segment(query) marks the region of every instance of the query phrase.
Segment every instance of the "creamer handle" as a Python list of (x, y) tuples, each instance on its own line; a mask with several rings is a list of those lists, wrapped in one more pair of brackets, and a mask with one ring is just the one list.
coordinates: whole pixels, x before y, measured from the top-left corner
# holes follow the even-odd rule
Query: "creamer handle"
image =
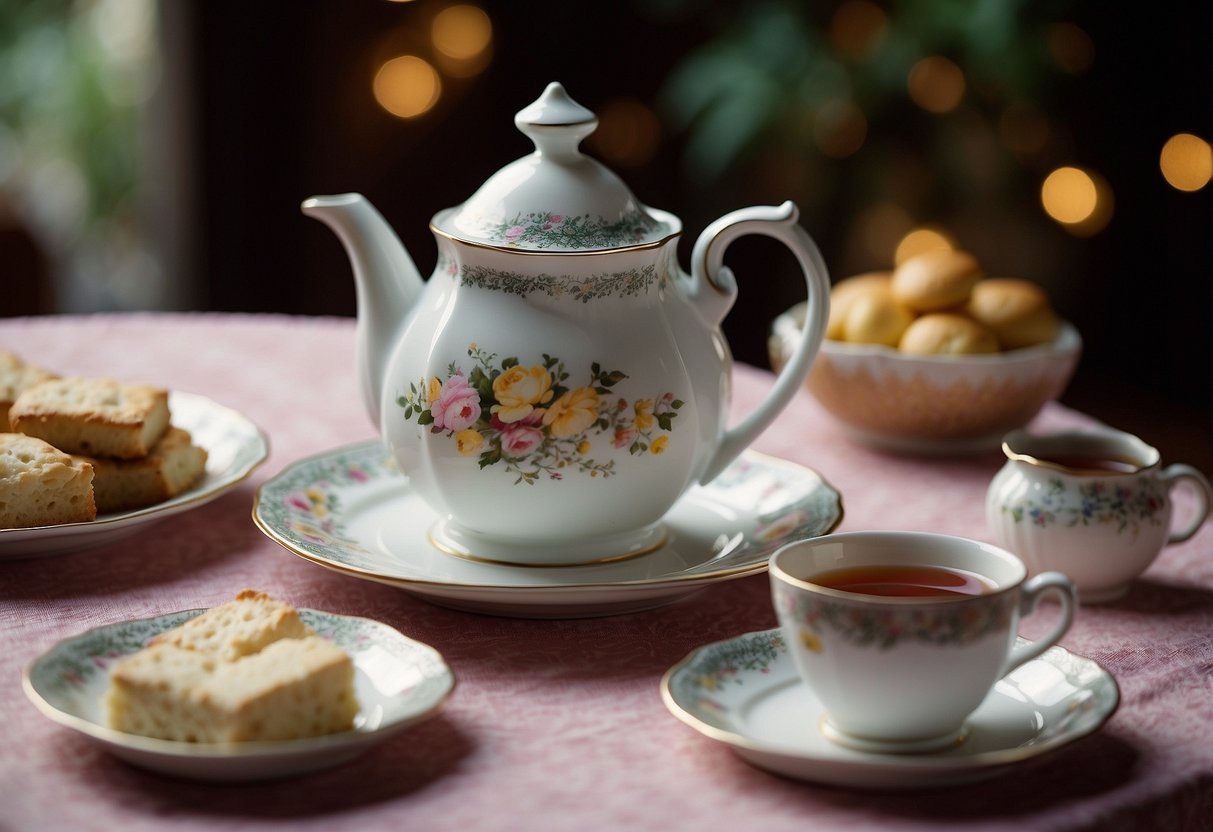
[(734, 211), (713, 222), (701, 233), (693, 249), (691, 274), (693, 281), (692, 297), (711, 325), (717, 325), (731, 307), (737, 292), (737, 284), (731, 270), (723, 265), (724, 252), (733, 240), (746, 234), (762, 234), (779, 240), (795, 254), (804, 274), (808, 294), (804, 326), (799, 343), (782, 369), (766, 399), (737, 425), (725, 431), (698, 482), (705, 484), (715, 478), (770, 424), (802, 385), (822, 340), (828, 318), (830, 285), (827, 268), (814, 241), (798, 223), (798, 208), (788, 200), (779, 206), (755, 206)]

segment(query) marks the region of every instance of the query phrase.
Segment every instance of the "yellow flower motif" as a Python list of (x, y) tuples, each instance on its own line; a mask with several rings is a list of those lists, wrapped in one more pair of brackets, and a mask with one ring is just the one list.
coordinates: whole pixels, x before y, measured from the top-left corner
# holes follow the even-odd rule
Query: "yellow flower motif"
[(822, 650), (822, 645), (820, 640), (815, 634), (803, 629), (800, 632), (800, 640), (802, 645), (811, 652), (819, 654)]
[(593, 425), (598, 418), (599, 396), (594, 388), (584, 387), (566, 392), (543, 414), (543, 424), (550, 427), (552, 435), (558, 438), (568, 438), (583, 432)]
[(328, 496), (322, 491), (315, 488), (310, 488), (305, 490), (305, 495), (312, 505), (312, 515), (318, 519), (328, 516), (329, 512), (328, 507)]
[(435, 376), (429, 380), (427, 388), (427, 402), (431, 404), (437, 402), (441, 395), (442, 387), (442, 383), (440, 379)]
[(662, 435), (653, 440), (650, 446), (650, 452), (655, 455), (660, 455), (666, 450), (669, 438), (668, 435)]
[(653, 401), (649, 399), (640, 399), (635, 402), (634, 408), (635, 416), (635, 426), (642, 434), (648, 431), (653, 427), (654, 418), (652, 414), (653, 408)]
[(583, 440), (578, 444), (577, 448), (577, 452), (583, 456), (589, 453), (591, 449), (591, 444), (589, 440)]
[(486, 442), (483, 436), (479, 431), (469, 428), (455, 434), (456, 447), (459, 453), (464, 456), (471, 456), (477, 453)]
[(498, 404), (491, 406), (491, 412), (497, 415), (502, 422), (511, 423), (524, 419), (534, 411), (535, 405), (547, 403), (554, 396), (551, 387), (552, 381), (550, 373), (541, 366), (526, 368), (514, 366), (499, 375), (493, 382), (493, 391)]
[(718, 679), (714, 676), (703, 674), (698, 677), (696, 681), (702, 687), (709, 690), (716, 690), (719, 686)]

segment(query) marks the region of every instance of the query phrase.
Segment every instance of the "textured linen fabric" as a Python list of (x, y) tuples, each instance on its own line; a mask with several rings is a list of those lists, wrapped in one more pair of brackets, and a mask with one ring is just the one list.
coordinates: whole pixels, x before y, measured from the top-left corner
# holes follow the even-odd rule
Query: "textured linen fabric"
[[(350, 320), (207, 314), (127, 314), (0, 320), (0, 346), (62, 373), (102, 375), (197, 393), (242, 412), (269, 434), (272, 455), (248, 480), (216, 500), (102, 549), (0, 564), (0, 830), (431, 829), (488, 830), (695, 829), (1119, 829), (1209, 829), (1213, 821), (1213, 541), (1208, 525), (1191, 541), (1168, 548), (1122, 601), (1081, 611), (1062, 645), (1105, 666), (1122, 686), (1121, 706), (1100, 733), (994, 780), (958, 787), (897, 794), (822, 787), (765, 773), (679, 722), (663, 707), (657, 686), (664, 671), (701, 644), (776, 626), (765, 574), (721, 583), (677, 603), (642, 613), (583, 620), (519, 620), (447, 610), (390, 587), (337, 574), (294, 556), (259, 532), (249, 517), (255, 488), (296, 459), (374, 436), (354, 378), (354, 327)], [(59, 640), (94, 626), (223, 602), (245, 587), (259, 588), (293, 604), (380, 620), (440, 650), (458, 679), (442, 714), (405, 732), (346, 765), (313, 775), (265, 783), (221, 786), (173, 779), (129, 766), (39, 714), (21, 691), (20, 668)], [(812, 467), (843, 494), (843, 530), (913, 528), (990, 539), (983, 515), (986, 487), (1003, 460), (996, 452), (967, 458), (911, 458), (873, 452), (849, 442), (803, 390), (753, 448)], [(742, 415), (771, 387), (771, 373), (740, 365), (735, 370), (735, 412)], [(1052, 404), (1037, 418), (1036, 429), (1090, 424), (1091, 418)], [(1020, 632), (1033, 636), (1048, 624), (1048, 611), (1027, 621)], [(1177, 510), (1190, 512), (1193, 501), (1181, 490)]]

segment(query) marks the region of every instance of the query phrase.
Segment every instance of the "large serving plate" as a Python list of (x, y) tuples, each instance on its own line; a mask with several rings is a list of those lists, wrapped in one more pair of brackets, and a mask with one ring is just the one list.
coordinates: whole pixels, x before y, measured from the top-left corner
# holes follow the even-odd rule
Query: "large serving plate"
[(172, 391), (169, 397), (173, 425), (188, 431), (196, 444), (205, 449), (208, 454), (204, 477), (192, 488), (162, 503), (136, 510), (101, 514), (94, 521), (49, 526), (0, 530), (0, 560), (65, 554), (112, 543), (142, 531), (152, 524), (208, 503), (239, 483), (268, 457), (269, 445), (267, 437), (251, 420), (236, 411), (196, 394)]
[(671, 602), (718, 582), (764, 571), (771, 552), (788, 540), (825, 534), (835, 528), (843, 516), (840, 495), (816, 473), (802, 466), (747, 451), (708, 486), (693, 487), (663, 519), (669, 536), (658, 550), (631, 559), (583, 566), (533, 567), (476, 561), (443, 552), (430, 542), (429, 534), (439, 518), (392, 463), (381, 442), (374, 440), (325, 452), (291, 465), (259, 488), (253, 510), (254, 521), (268, 536), (301, 557), (349, 576), (395, 586), (435, 603), (466, 610), (513, 616), (550, 618), (606, 615), (644, 609)]
[(842, 747), (828, 740), (820, 730), (823, 709), (809, 688), (802, 683), (778, 628), (745, 635), (700, 647), (668, 671), (661, 683), (662, 698), (674, 716), (756, 766), (794, 778), (839, 786), (884, 789), (906, 789), (956, 784), (996, 776), (1066, 746), (1096, 731), (1114, 712), (1120, 699), (1115, 679), (1095, 662), (1055, 646), (1001, 679), (969, 719), (966, 739), (948, 750), (919, 754), (870, 753)]
[(203, 610), (183, 611), (148, 619), (128, 621), (96, 628), (59, 643), (24, 668), (23, 684), (28, 697), (50, 719), (89, 738), (114, 755), (140, 767), (182, 777), (218, 781), (257, 780), (305, 773), (344, 763), (408, 727), (437, 713), (453, 689), (455, 679), (437, 651), (375, 620), (301, 609), (300, 618), (320, 635), (330, 638), (352, 656), (355, 668), (355, 688), (360, 707), (353, 730), (319, 737), (286, 741), (204, 744), (152, 739), (107, 728), (102, 700), (109, 685), (109, 668), (121, 658), (142, 648), (149, 639), (200, 614)]

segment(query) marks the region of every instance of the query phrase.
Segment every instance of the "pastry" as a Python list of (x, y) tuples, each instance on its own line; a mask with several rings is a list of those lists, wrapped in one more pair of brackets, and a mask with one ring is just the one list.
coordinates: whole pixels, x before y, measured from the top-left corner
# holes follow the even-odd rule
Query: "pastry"
[(906, 330), (898, 346), (899, 350), (907, 354), (922, 355), (961, 355), (995, 353), (999, 351), (999, 343), (991, 331), (979, 323), (963, 315), (952, 313), (930, 313), (917, 318)]
[(207, 451), (193, 444), (189, 432), (171, 425), (147, 456), (130, 459), (118, 459), (79, 455), (75, 458), (90, 463), (94, 470), (93, 488), (98, 511), (102, 513), (135, 509), (159, 503), (178, 495), (192, 486), (205, 474)]
[(129, 385), (106, 379), (69, 377), (40, 382), (25, 390), (18, 396), (9, 412), (11, 427), (15, 431), (38, 437), (67, 453), (124, 458), (144, 457), (169, 426), (170, 414), (165, 390), (142, 385)]
[(919, 313), (944, 310), (964, 304), (968, 299), (973, 288), (984, 275), (975, 257), (966, 252), (955, 250), (932, 250), (915, 256), (905, 261), (894, 270), (892, 278), (892, 290), (897, 299), (914, 311)]
[(994, 333), (1003, 349), (1014, 349), (1049, 342), (1056, 338), (1061, 328), (1061, 323), (1051, 306), (1046, 291), (1030, 281), (1016, 278), (988, 278), (975, 285), (965, 309), (968, 315), (988, 328)]
[(76, 460), (40, 439), (15, 433), (0, 433), (0, 528), (22, 528), (91, 521), (96, 515), (92, 484), (94, 473), (89, 463)]

